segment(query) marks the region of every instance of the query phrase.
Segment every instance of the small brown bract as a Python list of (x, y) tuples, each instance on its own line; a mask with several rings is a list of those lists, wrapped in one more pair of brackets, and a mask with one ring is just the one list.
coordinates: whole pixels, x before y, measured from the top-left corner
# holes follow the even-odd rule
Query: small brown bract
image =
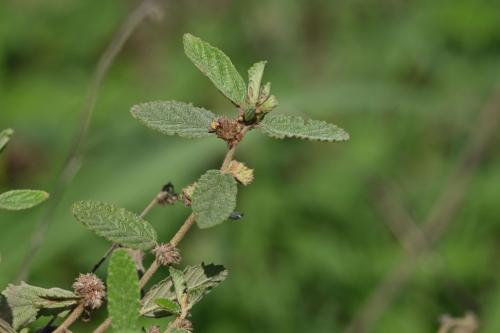
[(181, 259), (180, 251), (175, 247), (169, 243), (164, 243), (166, 244), (161, 244), (156, 246), (152, 251), (155, 256), (157, 261), (162, 265), (176, 264), (180, 263)]

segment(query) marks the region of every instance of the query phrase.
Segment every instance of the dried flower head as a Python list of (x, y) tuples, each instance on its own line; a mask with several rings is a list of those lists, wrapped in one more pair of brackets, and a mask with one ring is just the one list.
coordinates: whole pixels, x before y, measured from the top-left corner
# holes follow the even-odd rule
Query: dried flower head
[(212, 121), (209, 130), (210, 132), (214, 132), (218, 137), (228, 142), (229, 146), (232, 146), (238, 142), (243, 138), (241, 133), (243, 129), (243, 125), (236, 119), (230, 119), (223, 117), (221, 117), (216, 120)]
[(191, 199), (197, 184), (196, 181), (188, 186), (182, 189), (181, 198), (186, 206), (191, 206), (192, 200), (193, 199)]
[(161, 330), (159, 326), (151, 326), (153, 327), (149, 328), (148, 333), (161, 333)]
[(178, 318), (173, 322), (172, 327), (174, 328), (188, 330), (186, 331), (192, 332), (193, 330), (193, 326), (191, 322), (187, 319)]
[(101, 306), (106, 295), (104, 283), (93, 273), (89, 273), (87, 274), (80, 274), (73, 284), (73, 288), (76, 294), (82, 297), (84, 304), (84, 306), (93, 309), (97, 309)]
[(251, 183), (254, 179), (253, 170), (249, 168), (242, 163), (234, 160), (229, 163), (229, 164), (225, 170), (222, 171), (232, 174), (235, 179), (245, 186)]
[(170, 243), (165, 243), (156, 246), (152, 251), (155, 256), (157, 261), (162, 265), (178, 264), (181, 260), (180, 251)]

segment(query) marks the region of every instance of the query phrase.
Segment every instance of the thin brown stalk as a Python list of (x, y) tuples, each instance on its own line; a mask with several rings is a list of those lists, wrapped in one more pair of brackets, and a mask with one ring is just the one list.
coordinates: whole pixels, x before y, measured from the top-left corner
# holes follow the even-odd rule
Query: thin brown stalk
[[(193, 213), (191, 213), (181, 226), (174, 236), (173, 236), (169, 242), (172, 246), (177, 246), (194, 224), (195, 220), (195, 217)], [(159, 269), (160, 265), (155, 259), (150, 267), (146, 271), (139, 282), (141, 290), (151, 278), (157, 271)], [(237, 142), (228, 150), (224, 158), (220, 170), (224, 170), (233, 159), (239, 142)], [(99, 327), (95, 329), (93, 333), (103, 333), (108, 329), (112, 322), (111, 318), (107, 318)], [(242, 131), (241, 140), (244, 137), (250, 128), (246, 126)]]
[(135, 8), (125, 20), (113, 37), (109, 44), (102, 54), (97, 64), (91, 81), (88, 87), (84, 104), (79, 121), (79, 127), (67, 154), (63, 168), (51, 191), (51, 199), (42, 215), (39, 219), (31, 237), (27, 252), (22, 262), (17, 275), (16, 281), (25, 281), (29, 276), (30, 270), (35, 256), (44, 241), (49, 226), (66, 190), (80, 169), (84, 155), (84, 149), (88, 134), (91, 122), (95, 109), (98, 93), (107, 74), (114, 61), (119, 54), (130, 37), (140, 24), (151, 14), (154, 7), (154, 0), (144, 0)]
[(65, 333), (67, 332), (69, 327), (81, 316), (84, 311), (84, 307), (83, 303), (80, 303), (70, 314), (65, 320), (57, 329), (52, 332), (55, 333)]
[(409, 233), (404, 241), (410, 243), (414, 254), (402, 258), (373, 291), (345, 331), (347, 333), (362, 333), (370, 331), (378, 320), (411, 278), (418, 264), (418, 259), (430, 253), (432, 249), (429, 245), (434, 245), (441, 239), (455, 219), (454, 219), (464, 201), (467, 190), (474, 175), (498, 130), (500, 119), (500, 92), (497, 92), (479, 115), (474, 131), (470, 137), (465, 147), (461, 158), (457, 163), (454, 171), (449, 178), (434, 207), (428, 216), (422, 230), (427, 242), (420, 242), (414, 233)]

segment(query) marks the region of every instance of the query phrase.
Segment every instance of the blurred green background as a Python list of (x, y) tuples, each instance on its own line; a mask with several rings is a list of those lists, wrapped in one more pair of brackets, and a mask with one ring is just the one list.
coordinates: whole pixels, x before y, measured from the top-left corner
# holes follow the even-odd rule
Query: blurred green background
[[(166, 1), (161, 21), (146, 21), (137, 29), (113, 65), (102, 86), (85, 151), (83, 165), (54, 214), (45, 241), (35, 258), (29, 282), (40, 286), (69, 288), (77, 273), (88, 271), (110, 245), (73, 221), (69, 208), (75, 200), (90, 199), (108, 201), (139, 212), (166, 181), (172, 181), (178, 190), (196, 179), (204, 170), (219, 166), (226, 145), (216, 140), (189, 141), (158, 135), (135, 122), (129, 114), (130, 105), (158, 99), (189, 101), (219, 113), (234, 114), (233, 108), (185, 57), (182, 48), (182, 33), (192, 32), (228, 53), (243, 76), (254, 61), (268, 59), (265, 81), (271, 81), (281, 106), (275, 111), (331, 121), (350, 131), (351, 141), (340, 144), (272, 140), (258, 133), (251, 133), (239, 149), (236, 157), (255, 169), (255, 183), (240, 190), (238, 209), (246, 214), (243, 221), (229, 222), (211, 230), (193, 230), (181, 245), (186, 263), (213, 262), (228, 266), (230, 278), (194, 309), (193, 320), (197, 332), (339, 332), (344, 330), (376, 286), (405, 253), (391, 232), (379, 201), (378, 189), (388, 184), (418, 224), (426, 218), (471, 133), (482, 129), (473, 127), (478, 114), (500, 81), (500, 2), (492, 0), (359, 0), (195, 1)], [(97, 60), (123, 20), (138, 2), (134, 1), (45, 0), (1, 0), (0, 5), (0, 128), (15, 128), (15, 137), (0, 159), (0, 190), (28, 187), (51, 190), (79, 124), (85, 93)], [(445, 313), (461, 317), (466, 310), (475, 311), (483, 324), (481, 332), (500, 333), (500, 188), (499, 136), (475, 175), (462, 209), (433, 254), (420, 262), (409, 283), (368, 332), (437, 332), (439, 316)], [(36, 224), (48, 203), (28, 212), (0, 212), (0, 290), (15, 278)], [(149, 217), (164, 240), (172, 234), (190, 211), (179, 205), (155, 209)], [(73, 327), (76, 332), (88, 332), (99, 320)], [(94, 315), (102, 319), (105, 310)]]

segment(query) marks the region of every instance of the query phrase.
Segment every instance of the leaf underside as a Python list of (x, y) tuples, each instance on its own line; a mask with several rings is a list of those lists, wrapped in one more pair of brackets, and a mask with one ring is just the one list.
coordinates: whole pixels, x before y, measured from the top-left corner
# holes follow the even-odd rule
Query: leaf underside
[(170, 135), (177, 135), (184, 138), (201, 138), (214, 135), (208, 131), (211, 122), (216, 116), (210, 111), (203, 108), (193, 106), (192, 104), (176, 101), (153, 101), (132, 106), (131, 113), (133, 117), (146, 126), (163, 134)]
[(296, 138), (317, 141), (335, 142), (336, 141), (345, 141), (349, 139), (349, 134), (341, 128), (335, 125), (323, 121), (313, 120), (304, 121), (304, 119), (298, 116), (278, 115), (268, 115), (261, 123), (260, 129), (266, 134), (271, 137), (280, 139), (287, 138)]
[(192, 209), (195, 215), (197, 225), (201, 228), (210, 228), (225, 221), (234, 210), (236, 206), (237, 188), (236, 180), (229, 174), (224, 174), (217, 170), (209, 170), (197, 180), (197, 185), (192, 197)]
[(21, 210), (31, 208), (43, 202), (49, 198), (49, 194), (45, 191), (33, 190), (12, 190), (7, 192), (0, 194), (0, 209), (11, 210)]
[[(202, 264), (200, 265), (186, 267), (183, 272), (185, 282), (189, 305), (191, 307), (198, 302), (216, 286), (226, 279), (228, 272), (223, 266), (211, 264), (207, 265)], [(154, 317), (158, 318), (174, 314), (156, 303), (156, 299), (167, 299), (174, 302), (178, 299), (171, 275), (151, 288), (145, 296), (143, 300), (143, 305), (141, 309), (141, 314), (148, 317)], [(192, 296), (196, 293), (196, 297)]]
[(17, 330), (28, 325), (33, 322), (41, 315), (54, 315), (69, 310), (77, 304), (79, 297), (73, 292), (57, 288), (46, 289), (29, 285), (23, 282), (19, 285), (9, 285), (2, 293), (3, 296), (0, 307), (0, 316), (10, 324), (13, 328)]
[(145, 221), (135, 214), (126, 210), (107, 203), (92, 201), (83, 201), (73, 204), (72, 211), (76, 220), (98, 235), (107, 239), (112, 242), (121, 244), (134, 249), (146, 250), (150, 249), (156, 245), (157, 236), (156, 232), (149, 222)]
[(139, 324), (138, 324), (140, 304), (140, 291), (138, 277), (135, 265), (132, 259), (124, 248), (114, 252), (111, 258), (108, 270), (108, 309), (109, 315), (112, 320), (112, 327), (115, 333), (135, 333), (139, 332)]
[(188, 57), (202, 73), (206, 75), (219, 90), (228, 98), (237, 105), (243, 105), (247, 91), (245, 82), (232, 63), (229, 57), (220, 50), (199, 38), (189, 34), (185, 34), (183, 38), (184, 48), (185, 52)]

